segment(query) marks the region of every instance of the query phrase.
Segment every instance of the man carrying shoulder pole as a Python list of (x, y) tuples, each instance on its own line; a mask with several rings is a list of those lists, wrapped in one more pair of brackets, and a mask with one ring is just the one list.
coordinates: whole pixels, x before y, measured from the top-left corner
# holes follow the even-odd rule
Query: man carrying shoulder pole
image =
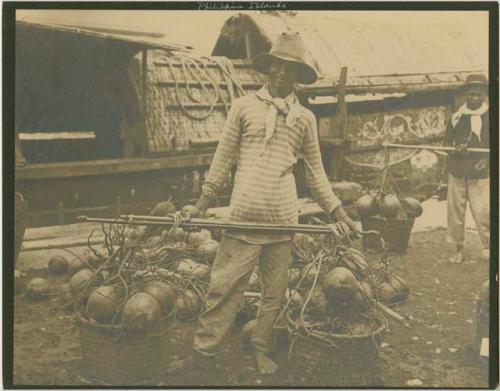
[[(184, 218), (205, 216), (209, 202), (214, 197), (228, 173), (235, 157), (237, 168), (230, 204), (230, 220), (252, 222), (284, 224), (294, 224), (298, 222), (297, 194), (293, 168), (300, 153), (304, 157), (306, 181), (313, 197), (323, 210), (336, 220), (345, 222), (354, 234), (359, 234), (359, 228), (347, 215), (333, 191), (327, 177), (321, 160), (315, 115), (300, 104), (294, 92), (296, 83), (311, 84), (318, 78), (315, 69), (308, 63), (304, 44), (298, 33), (283, 33), (274, 44), (269, 53), (262, 53), (254, 58), (253, 65), (256, 70), (268, 76), (268, 83), (257, 92), (234, 100), (212, 163), (193, 213)], [(273, 326), (281, 309), (288, 284), (288, 271), (292, 250), (292, 238), (290, 234), (251, 233), (228, 230), (222, 240), (211, 271), (210, 284), (204, 313), (200, 316), (194, 342), (197, 366), (204, 369), (213, 368), (215, 356), (220, 353), (223, 339), (233, 322), (254, 267), (259, 265), (262, 282), (262, 297), (255, 330), (252, 335), (256, 364), (261, 374), (270, 374), (276, 371), (277, 365), (272, 358), (274, 339)]]
[(456, 247), (456, 251), (449, 259), (449, 263), (461, 263), (465, 259), (463, 250), (465, 238), (465, 215), (468, 202), (483, 246), (481, 258), (489, 261), (490, 233), (490, 212), (489, 153), (471, 152), (475, 148), (489, 148), (489, 113), (488, 106), (485, 100), (488, 86), (486, 78), (481, 73), (468, 76), (464, 87), (466, 96), (466, 101), (452, 116), (446, 131), (444, 144), (456, 148), (449, 155), (447, 164), (448, 176), (447, 206), (448, 210), (448, 235)]

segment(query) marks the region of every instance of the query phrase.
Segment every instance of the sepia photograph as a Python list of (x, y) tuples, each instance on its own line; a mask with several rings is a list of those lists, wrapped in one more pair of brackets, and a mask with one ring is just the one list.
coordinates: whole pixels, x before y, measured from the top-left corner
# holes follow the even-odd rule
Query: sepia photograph
[(414, 3), (406, 9), (399, 3), (351, 3), (235, 2), (94, 3), (3, 3), (3, 183), (3, 332), (3, 384), (5, 388), (55, 387), (268, 388), (498, 388), (498, 2)]

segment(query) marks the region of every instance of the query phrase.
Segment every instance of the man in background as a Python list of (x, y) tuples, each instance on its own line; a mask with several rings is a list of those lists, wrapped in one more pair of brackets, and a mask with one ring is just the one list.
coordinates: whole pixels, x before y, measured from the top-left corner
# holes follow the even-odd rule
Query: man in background
[(448, 171), (448, 193), (447, 197), (448, 215), (448, 235), (455, 245), (455, 252), (449, 259), (449, 263), (460, 263), (465, 260), (464, 252), (465, 230), (465, 216), (468, 202), (479, 234), (483, 248), (482, 259), (489, 260), (490, 236), (490, 200), (489, 167), (489, 153), (468, 152), (467, 148), (489, 148), (489, 112), (486, 100), (488, 83), (486, 78), (480, 74), (475, 74), (468, 77), (464, 86), (466, 101), (452, 116), (445, 135), (445, 145), (454, 146), (456, 150), (449, 154), (447, 165)]

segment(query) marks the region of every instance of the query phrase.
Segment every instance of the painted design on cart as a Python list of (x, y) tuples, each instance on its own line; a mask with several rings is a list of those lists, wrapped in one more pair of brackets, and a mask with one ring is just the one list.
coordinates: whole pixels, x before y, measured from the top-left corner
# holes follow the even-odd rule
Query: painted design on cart
[(362, 126), (360, 132), (361, 138), (376, 141), (384, 139), (384, 141), (401, 141), (412, 136), (419, 138), (429, 137), (438, 135), (445, 130), (447, 115), (447, 108), (441, 107), (426, 108), (407, 113), (385, 114), (382, 122), (379, 114), (375, 114), (376, 118), (365, 121)]

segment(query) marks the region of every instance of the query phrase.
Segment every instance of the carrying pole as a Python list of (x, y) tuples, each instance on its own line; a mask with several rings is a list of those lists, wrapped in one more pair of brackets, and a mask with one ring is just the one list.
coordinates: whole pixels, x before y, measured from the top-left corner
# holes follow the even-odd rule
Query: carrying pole
[[(198, 229), (202, 228), (215, 229), (229, 229), (258, 232), (260, 233), (264, 232), (276, 234), (292, 234), (296, 233), (317, 234), (331, 234), (332, 230), (328, 225), (288, 224), (255, 223), (251, 222), (238, 222), (201, 218), (193, 218), (187, 221), (176, 222), (173, 217), (167, 216), (166, 217), (152, 216), (123, 215), (116, 219), (108, 218), (95, 218), (84, 216), (80, 216), (76, 219), (81, 222), (96, 222), (112, 224), (137, 225), (150, 226), (163, 226), (170, 227), (177, 226), (180, 228), (194, 228)], [(361, 231), (362, 235), (381, 235), (376, 231), (370, 230), (368, 231)]]
[[(445, 146), (423, 145), (412, 145), (388, 143), (385, 143), (381, 145), (385, 148), (390, 148), (413, 149), (427, 150), (442, 151), (449, 152), (456, 151), (454, 147)], [(490, 152), (489, 148), (467, 148), (464, 150), (468, 152), (481, 153), (488, 153)]]

